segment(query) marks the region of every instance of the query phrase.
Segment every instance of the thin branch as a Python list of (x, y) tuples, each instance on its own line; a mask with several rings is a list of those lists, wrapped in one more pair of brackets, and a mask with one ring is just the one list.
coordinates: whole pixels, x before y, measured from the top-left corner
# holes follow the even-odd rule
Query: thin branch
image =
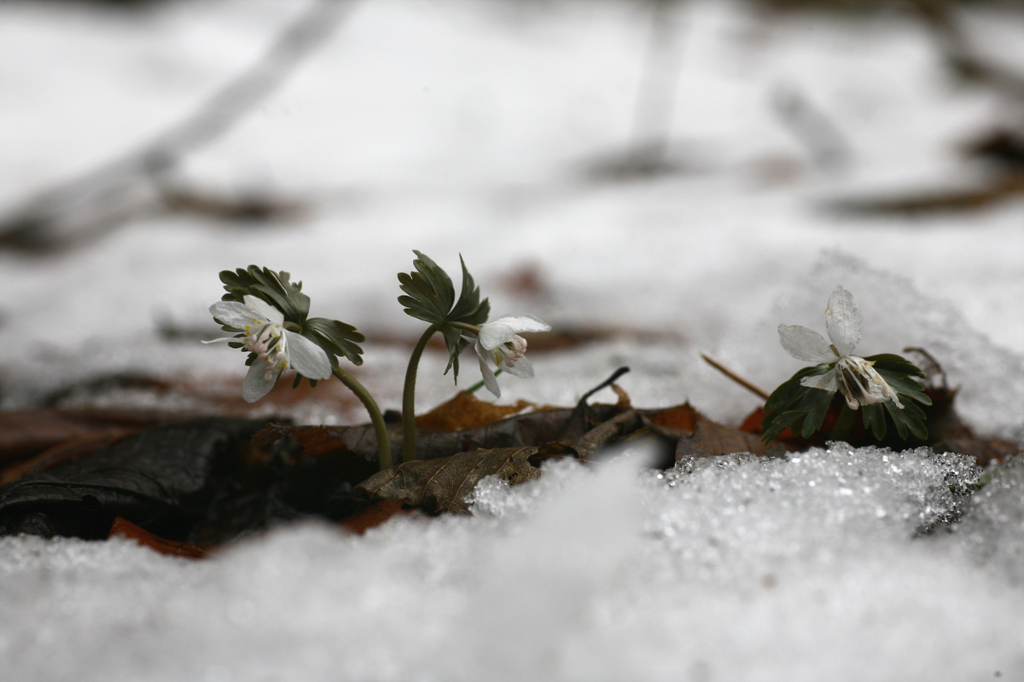
[(86, 210), (99, 215), (91, 222), (98, 223), (112, 221), (117, 211), (109, 207), (95, 205), (130, 199), (141, 181), (160, 181), (160, 177), (177, 166), (185, 155), (211, 142), (224, 133), (244, 114), (277, 89), (298, 64), (329, 37), (356, 0), (315, 0), (297, 20), (283, 32), (257, 62), (199, 106), (193, 113), (138, 148), (106, 162), (84, 174), (41, 191), (0, 220), (0, 241), (9, 246), (29, 248), (52, 248), (58, 239), (53, 233), (71, 214)]
[(764, 400), (768, 400), (769, 394), (746, 380), (740, 377), (703, 353), (701, 357), (709, 364), (727, 377), (748, 390), (757, 395)]

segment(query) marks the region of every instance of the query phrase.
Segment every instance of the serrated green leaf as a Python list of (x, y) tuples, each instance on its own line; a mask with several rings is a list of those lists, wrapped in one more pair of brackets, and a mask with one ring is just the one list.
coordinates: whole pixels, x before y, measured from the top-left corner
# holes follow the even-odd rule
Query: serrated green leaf
[[(283, 271), (277, 272), (251, 264), (248, 268), (222, 271), (220, 277), (226, 291), (221, 300), (244, 302), (245, 295), (256, 296), (280, 311), (288, 328), (299, 333), (320, 347), (327, 355), (333, 369), (338, 368), (338, 357), (343, 356), (358, 366), (362, 362), (362, 350), (358, 344), (366, 340), (353, 326), (338, 321), (321, 318), (307, 319), (310, 305), (310, 298), (301, 292), (302, 282), (290, 282), (290, 274)], [(246, 361), (246, 366), (251, 366), (257, 355), (250, 353)], [(302, 378), (301, 374), (296, 374), (292, 388), (297, 388)], [(245, 348), (243, 343), (229, 342), (230, 347)], [(222, 326), (225, 331), (236, 333), (241, 331)], [(309, 380), (312, 386), (316, 385), (316, 380)]]
[(480, 300), (480, 292), (467, 268), (460, 253), (460, 262), (462, 270), (462, 290), (458, 301), (447, 317), (451, 321), (456, 321), (479, 326), (486, 322), (490, 308), (488, 299)]
[[(824, 410), (821, 414), (823, 417), (834, 394), (822, 390), (803, 386), (799, 383), (804, 377), (822, 374), (828, 370), (828, 365), (819, 365), (801, 369), (788, 380), (779, 386), (769, 397), (765, 405), (765, 415), (762, 421), (762, 441), (767, 442), (776, 437), (789, 426), (802, 426), (809, 413)], [(815, 428), (821, 427), (819, 420)], [(824, 401), (824, 409), (819, 405)]]
[(415, 271), (408, 273), (398, 273), (400, 288), (408, 295), (399, 297), (399, 301), (404, 307), (407, 314), (432, 324), (444, 325), (455, 302), (454, 287), (448, 274), (430, 258), (418, 251), (413, 250), (417, 257), (413, 262)]
[(776, 415), (768, 424), (766, 419), (762, 420), (762, 441), (766, 443), (775, 438), (787, 428), (804, 419), (807, 413), (798, 411), (787, 411), (781, 412), (776, 411), (771, 414)]
[(924, 375), (923, 371), (911, 362), (900, 356), (895, 354), (879, 354), (863, 358), (866, 360), (873, 363), (876, 370), (880, 371), (884, 370), (892, 373), (910, 376), (923, 377)]
[(311, 318), (306, 321), (306, 325), (302, 332), (303, 336), (309, 339), (324, 349), (332, 363), (332, 367), (337, 368), (337, 356), (343, 356), (357, 366), (362, 364), (362, 350), (359, 344), (365, 341), (365, 336), (358, 332), (355, 327), (338, 321), (324, 318)]
[(450, 326), (446, 326), (441, 329), (449, 355), (449, 362), (443, 374), (447, 374), (449, 370), (453, 370), (453, 375), (457, 384), (457, 380), (459, 369), (459, 358), (461, 351), (462, 337), (459, 329)]
[(873, 403), (875, 404), (861, 405), (861, 409), (863, 416), (863, 424), (866, 429), (870, 429), (875, 439), (881, 441), (885, 436), (887, 432), (887, 428), (885, 416), (885, 411), (881, 403)]
[(409, 273), (398, 273), (400, 288), (406, 295), (397, 297), (408, 315), (437, 326), (443, 335), (449, 355), (449, 361), (444, 374), (451, 370), (457, 382), (459, 367), (459, 355), (466, 345), (462, 339), (463, 330), (453, 326), (453, 322), (477, 326), (486, 322), (490, 309), (488, 299), (480, 300), (480, 293), (460, 254), (460, 262), (462, 270), (462, 286), (459, 298), (456, 303), (453, 284), (447, 273), (430, 258), (418, 251), (414, 251), (417, 257), (413, 262), (415, 270)]
[(819, 430), (822, 424), (835, 395), (830, 392), (818, 389), (803, 387), (807, 390), (814, 393), (807, 393), (808, 399), (802, 402), (801, 406), (807, 405), (809, 408), (806, 412), (801, 431), (802, 437), (806, 438), (815, 432)]
[(265, 267), (261, 268), (252, 264), (248, 268), (220, 272), (220, 278), (227, 293), (221, 299), (242, 302), (245, 295), (253, 295), (274, 306), (281, 311), (286, 320), (301, 326), (305, 321), (310, 307), (310, 298), (301, 292), (302, 282), (292, 283), (288, 272), (275, 272)]

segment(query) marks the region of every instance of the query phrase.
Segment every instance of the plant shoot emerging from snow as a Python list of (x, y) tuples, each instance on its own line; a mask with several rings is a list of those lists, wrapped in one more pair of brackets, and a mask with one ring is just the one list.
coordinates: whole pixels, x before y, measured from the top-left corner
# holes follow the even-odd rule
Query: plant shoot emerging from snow
[(821, 428), (836, 393), (842, 394), (844, 402), (828, 437), (842, 440), (852, 426), (853, 412), (861, 410), (863, 426), (880, 442), (886, 435), (886, 414), (895, 423), (900, 439), (905, 440), (912, 434), (919, 439), (928, 438), (924, 412), (913, 401), (926, 405), (932, 404), (917, 379), (923, 375), (920, 369), (898, 355), (887, 354), (865, 357), (854, 356), (853, 351), (863, 335), (863, 317), (859, 306), (851, 293), (839, 285), (831, 295), (824, 314), (828, 341), (818, 333), (803, 326), (778, 325), (780, 343), (793, 358), (817, 364), (800, 371), (772, 393), (765, 405), (765, 416), (762, 422), (762, 439), (768, 441), (782, 433), (788, 427), (801, 426), (801, 435), (805, 438)]

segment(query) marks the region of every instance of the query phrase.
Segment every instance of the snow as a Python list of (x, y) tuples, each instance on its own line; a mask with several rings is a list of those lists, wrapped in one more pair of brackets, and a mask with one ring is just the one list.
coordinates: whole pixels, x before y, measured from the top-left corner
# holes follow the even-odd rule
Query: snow
[[(100, 543), (15, 537), (0, 540), (0, 582), (5, 610), (19, 614), (4, 626), (5, 668), (17, 679), (291, 679), (467, 680), (858, 679), (923, 679), (939, 674), (957, 679), (1015, 678), (1024, 672), (1019, 615), (1022, 606), (1020, 465), (1001, 473), (973, 504), (958, 532), (919, 533), (958, 503), (950, 488), (976, 483), (980, 471), (965, 456), (922, 449), (898, 453), (836, 445), (780, 460), (741, 455), (684, 463), (662, 475), (637, 471), (638, 452), (594, 470), (564, 463), (546, 467), (542, 480), (511, 489), (494, 479), (481, 485), (473, 518), (397, 519), (358, 538), (314, 523), (280, 529), (198, 563), (161, 557), (121, 539)], [(978, 553), (977, 542), (998, 544)]]
[[(638, 2), (379, 1), (360, 4), (285, 85), (223, 137), (189, 157), (179, 180), (231, 196), (255, 188), (306, 203), (305, 213), (262, 225), (225, 226), (205, 218), (156, 211), (144, 182), (131, 191), (146, 208), (113, 230), (64, 253), (39, 258), (0, 251), (0, 406), (31, 406), (53, 391), (110, 372), (147, 372), (186, 387), (220, 386), (238, 396), (245, 369), (237, 351), (159, 337), (159, 320), (219, 335), (206, 309), (220, 294), (217, 271), (258, 263), (292, 272), (313, 299), (312, 313), (352, 322), (370, 337), (359, 376), (384, 407), (398, 407), (407, 348), (374, 338), (416, 338), (420, 327), (397, 306), (396, 272), (410, 269), (414, 247), (456, 273), (461, 252), (497, 315), (532, 314), (560, 329), (586, 324), (625, 332), (572, 350), (531, 355), (537, 378), (502, 377), (503, 400), (568, 405), (622, 364), (633, 368), (619, 383), (645, 408), (689, 401), (713, 418), (735, 423), (759, 403), (700, 361), (703, 351), (768, 390), (800, 368), (777, 343), (779, 322), (824, 330), (823, 309), (837, 284), (854, 293), (865, 316), (864, 355), (921, 345), (938, 358), (955, 386), (959, 414), (980, 434), (1024, 440), (1024, 233), (1019, 199), (976, 212), (896, 217), (837, 216), (824, 206), (832, 198), (977, 183), (985, 172), (956, 158), (956, 145), (1015, 114), (1017, 105), (983, 89), (956, 89), (921, 26), (900, 12), (846, 23), (819, 16), (760, 16), (731, 1), (680, 3), (672, 18), (682, 35), (669, 155), (685, 172), (643, 180), (596, 182), (585, 170), (630, 143), (650, 7)], [(986, 473), (957, 453), (893, 452), (833, 445), (783, 460), (742, 455), (683, 463), (662, 474), (641, 471), (642, 451), (592, 469), (563, 463), (546, 467), (542, 480), (515, 488), (484, 482), (471, 518), (399, 518), (358, 537), (315, 523), (277, 529), (198, 562), (164, 557), (124, 540), (0, 538), (0, 654), (6, 677), (29, 680), (799, 680), (1016, 679), (1024, 676), (1024, 465), (1017, 459)], [(130, 13), (78, 4), (6, 3), (0, 9), (0, 146), (0, 208), (133, 148), (178, 120), (247, 65), (306, 3), (232, 0), (218, 3), (168, 2)], [(796, 89), (840, 130), (853, 154), (845, 171), (823, 170), (771, 108), (779, 88)], [(975, 9), (968, 26), (1007, 65), (1024, 58), (1018, 26), (994, 10)], [(203, 410), (224, 394), (208, 392), (86, 394), (83, 402)], [(364, 421), (361, 412), (317, 394), (284, 410), (309, 424)], [(428, 353), (420, 368), (418, 405), (427, 409), (453, 392), (441, 355)], [(545, 284), (539, 292), (516, 291), (502, 282), (530, 266)], [(969, 501), (956, 492), (991, 478)], [(255, 414), (280, 414), (282, 406), (257, 404)]]

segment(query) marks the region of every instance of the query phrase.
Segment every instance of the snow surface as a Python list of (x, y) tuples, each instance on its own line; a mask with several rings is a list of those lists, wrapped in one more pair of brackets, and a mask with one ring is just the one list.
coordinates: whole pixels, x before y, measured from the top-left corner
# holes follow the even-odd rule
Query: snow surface
[[(954, 88), (928, 36), (909, 16), (893, 13), (855, 23), (806, 16), (766, 17), (727, 1), (679, 4), (681, 70), (672, 116), (672, 156), (686, 171), (643, 181), (594, 182), (585, 170), (628, 145), (651, 10), (646, 3), (375, 0), (358, 5), (336, 33), (283, 87), (222, 138), (189, 158), (182, 180), (231, 195), (254, 187), (306, 202), (306, 214), (262, 226), (227, 226), (191, 216), (143, 212), (97, 240), (55, 257), (0, 254), (0, 402), (6, 410), (34, 404), (53, 390), (113, 371), (144, 371), (195, 386), (222, 381), (239, 392), (244, 371), (238, 351), (159, 339), (161, 319), (217, 335), (206, 309), (221, 294), (216, 272), (254, 262), (293, 272), (313, 299), (313, 314), (341, 318), (370, 335), (414, 339), (420, 327), (397, 306), (395, 272), (409, 269), (414, 247), (455, 272), (460, 251), (497, 313), (531, 313), (559, 327), (604, 326), (631, 332), (569, 351), (535, 354), (536, 380), (502, 377), (503, 400), (569, 405), (621, 364), (634, 370), (619, 382), (642, 407), (691, 402), (715, 419), (737, 421), (759, 402), (700, 361), (703, 350), (768, 390), (800, 367), (777, 345), (777, 323), (823, 328), (822, 310), (837, 283), (854, 292), (865, 314), (864, 354), (926, 346), (961, 388), (957, 409), (981, 433), (1024, 440), (1024, 208), (1019, 200), (974, 213), (898, 218), (839, 217), (821, 207), (830, 198), (978, 183), (985, 172), (956, 157), (957, 144), (1020, 113), (992, 91)], [(642, 452), (596, 470), (550, 466), (541, 481), (514, 489), (483, 484), (472, 518), (398, 519), (357, 538), (317, 524), (281, 529), (198, 563), (163, 557), (129, 543), (0, 538), (0, 656), (5, 678), (24, 680), (979, 680), (1024, 678), (1024, 464), (1008, 463), (973, 497), (954, 533), (935, 523), (963, 502), (953, 492), (983, 476), (960, 454), (898, 453), (835, 446), (781, 461), (737, 455), (715, 462), (685, 462), (661, 476), (635, 470)], [(130, 14), (85, 5), (17, 2), (0, 5), (0, 208), (134, 147), (173, 123), (250, 63), (305, 2), (232, 0), (218, 3), (169, 2)], [(772, 111), (773, 92), (795, 87), (841, 130), (854, 156), (844, 173), (822, 170)], [(368, 343), (359, 376), (385, 407), (398, 407), (407, 346)], [(974, 11), (969, 26), (1005, 64), (1024, 59), (1019, 17)], [(452, 395), (440, 355), (428, 355), (420, 369), (419, 405), (428, 408)], [(362, 421), (363, 415), (317, 395), (287, 409), (309, 423)], [(203, 409), (203, 398), (113, 393), (103, 401)], [(545, 286), (533, 294), (502, 284), (525, 267), (535, 267)]]

